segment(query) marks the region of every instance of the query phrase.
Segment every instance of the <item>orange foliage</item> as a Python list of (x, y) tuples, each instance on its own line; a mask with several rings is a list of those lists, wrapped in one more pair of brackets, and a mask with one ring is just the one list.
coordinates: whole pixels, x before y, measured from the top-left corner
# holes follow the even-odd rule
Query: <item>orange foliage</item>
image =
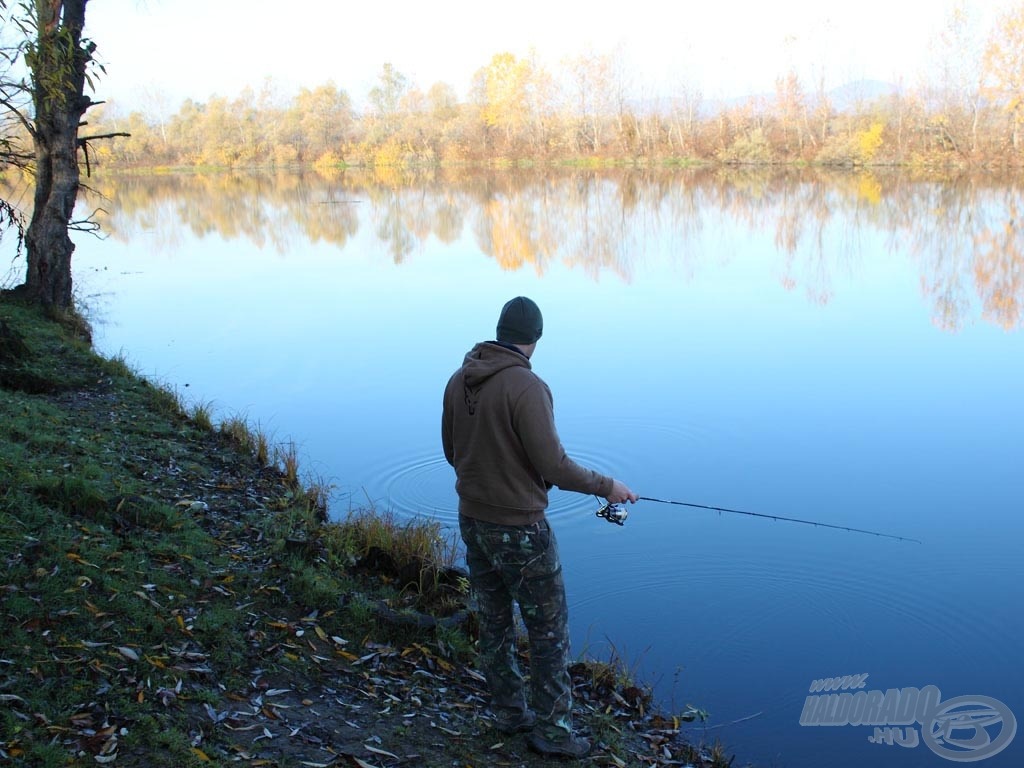
[(975, 257), (973, 270), (977, 289), (983, 304), (983, 316), (1010, 331), (1020, 325), (1024, 303), (1024, 251), (1017, 223), (1018, 218), (1015, 205), (1010, 204), (1011, 217), (1000, 231), (984, 230), (978, 237), (978, 247)]

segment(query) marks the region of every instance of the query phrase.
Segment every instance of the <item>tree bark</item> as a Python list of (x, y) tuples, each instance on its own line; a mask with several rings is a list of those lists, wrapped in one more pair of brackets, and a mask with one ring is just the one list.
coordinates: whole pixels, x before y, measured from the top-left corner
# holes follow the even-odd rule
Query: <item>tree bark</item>
[(36, 165), (36, 177), (33, 214), (26, 233), (27, 281), (20, 291), (41, 304), (62, 309), (70, 308), (73, 302), (72, 289), (71, 258), (75, 247), (68, 234), (80, 183), (78, 159), (78, 132), (82, 117), (92, 103), (88, 97), (83, 95), (87, 65), (91, 58), (92, 44), (83, 47), (82, 38), (87, 0), (36, 0), (37, 20), (37, 46), (29, 62), (33, 75), (35, 114), (33, 135)]

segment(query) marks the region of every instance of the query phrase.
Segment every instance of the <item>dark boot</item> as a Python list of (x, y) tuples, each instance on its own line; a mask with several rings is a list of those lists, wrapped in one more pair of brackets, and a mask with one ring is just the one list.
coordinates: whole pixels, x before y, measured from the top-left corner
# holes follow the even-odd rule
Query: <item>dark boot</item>
[(527, 738), (527, 742), (530, 749), (542, 755), (574, 758), (576, 759), (585, 757), (591, 753), (591, 745), (589, 741), (583, 738), (571, 735), (565, 739), (556, 741), (548, 739), (534, 730)]
[(496, 727), (499, 732), (506, 735), (510, 735), (527, 732), (532, 730), (536, 722), (536, 716), (531, 710), (525, 710), (517, 717), (507, 718), (496, 717)]

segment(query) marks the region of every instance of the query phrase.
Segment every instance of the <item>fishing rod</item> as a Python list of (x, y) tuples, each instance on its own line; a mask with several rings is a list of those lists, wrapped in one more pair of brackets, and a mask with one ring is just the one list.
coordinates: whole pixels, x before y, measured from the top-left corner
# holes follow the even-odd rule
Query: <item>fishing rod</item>
[[(773, 520), (798, 523), (856, 533), (860, 533), (909, 542), (922, 543), (920, 540), (876, 531), (826, 523), (818, 521), (741, 510), (701, 504), (661, 499), (652, 497), (638, 496), (636, 499), (664, 504), (681, 506), (718, 512), (736, 514)], [(616, 525), (622, 526), (629, 514), (623, 505), (608, 502), (597, 511), (596, 516)]]

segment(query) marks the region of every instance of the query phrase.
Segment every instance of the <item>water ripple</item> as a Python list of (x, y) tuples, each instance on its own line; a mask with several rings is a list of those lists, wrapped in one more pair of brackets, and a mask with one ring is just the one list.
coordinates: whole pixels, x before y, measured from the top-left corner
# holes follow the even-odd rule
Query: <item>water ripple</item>
[[(695, 624), (697, 635), (715, 640), (687, 650), (688, 660), (708, 664), (747, 663), (764, 654), (762, 638), (793, 636), (809, 630), (860, 647), (873, 658), (884, 658), (903, 645), (928, 642), (962, 658), (970, 658), (980, 637), (993, 657), (1012, 659), (1011, 635), (984, 601), (973, 599), (970, 585), (1007, 583), (1020, 570), (1014, 559), (968, 550), (937, 553), (925, 545), (902, 543), (788, 523), (754, 520), (704, 511), (668, 509), (644, 502), (632, 507), (625, 530), (594, 519), (599, 500), (555, 489), (547, 512), (562, 544), (566, 569), (577, 576), (569, 579), (574, 615), (622, 623), (620, 638), (656, 636), (660, 623)], [(391, 456), (371, 471), (367, 483), (373, 505), (407, 517), (427, 515), (456, 528), (458, 517), (453, 471), (436, 450), (411, 450)], [(708, 431), (691, 424), (649, 424), (626, 418), (612, 421), (612, 429), (640, 432), (650, 445), (662, 441), (673, 448), (653, 453), (666, 460), (714, 441)], [(568, 448), (576, 461), (610, 474), (617, 465), (632, 470), (630, 456), (624, 464), (615, 440)], [(664, 471), (650, 475), (672, 485), (677, 475)]]

